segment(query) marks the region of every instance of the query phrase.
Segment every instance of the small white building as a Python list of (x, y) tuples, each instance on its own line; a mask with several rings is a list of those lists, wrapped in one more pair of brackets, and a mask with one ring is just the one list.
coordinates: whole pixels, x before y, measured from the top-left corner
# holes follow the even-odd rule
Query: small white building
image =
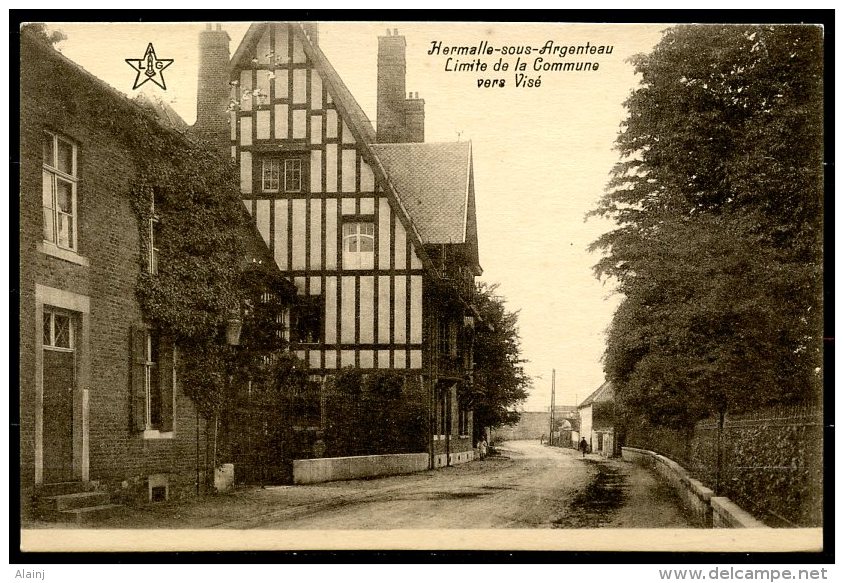
[(606, 381), (583, 401), (578, 407), (580, 418), (580, 430), (578, 440), (580, 436), (585, 437), (589, 445), (589, 451), (601, 454), (606, 457), (613, 457), (615, 453), (614, 414), (614, 391), (610, 382)]

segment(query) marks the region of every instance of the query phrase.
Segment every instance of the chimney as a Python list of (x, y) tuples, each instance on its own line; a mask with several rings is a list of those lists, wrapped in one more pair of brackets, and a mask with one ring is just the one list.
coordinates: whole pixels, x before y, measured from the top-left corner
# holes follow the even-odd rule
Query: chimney
[(405, 102), (405, 142), (424, 142), (424, 128), (425, 114), (424, 107), (425, 103), (424, 99), (420, 99), (418, 92), (414, 94), (409, 94)]
[(230, 100), (231, 88), (229, 84), (230, 38), (218, 23), (213, 31), (211, 24), (207, 24), (206, 29), (199, 34), (199, 56), (197, 110), (197, 116), (194, 128), (200, 137), (218, 146), (221, 152), (228, 153), (230, 141), (229, 115), (226, 111)]
[(397, 143), (405, 141), (405, 108), (406, 42), (404, 37), (398, 35), (397, 30), (393, 30), (393, 35), (388, 28), (386, 36), (378, 36), (377, 87), (377, 124), (376, 141), (383, 143)]

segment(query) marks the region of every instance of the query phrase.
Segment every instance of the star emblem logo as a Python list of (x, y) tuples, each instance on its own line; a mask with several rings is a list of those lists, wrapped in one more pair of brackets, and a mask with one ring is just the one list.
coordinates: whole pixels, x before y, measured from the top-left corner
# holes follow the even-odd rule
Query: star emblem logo
[(173, 59), (161, 59), (157, 58), (153, 44), (149, 42), (144, 56), (140, 59), (124, 59), (137, 73), (135, 81), (133, 86), (133, 90), (138, 88), (148, 81), (151, 81), (166, 91), (166, 86), (162, 71), (173, 63)]

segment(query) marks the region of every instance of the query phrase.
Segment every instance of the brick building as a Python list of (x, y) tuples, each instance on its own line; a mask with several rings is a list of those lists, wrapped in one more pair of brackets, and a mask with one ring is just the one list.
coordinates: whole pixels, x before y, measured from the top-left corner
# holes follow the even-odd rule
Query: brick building
[[(197, 132), (215, 139), (239, 163), (243, 201), (277, 266), (296, 286), (298, 297), (291, 334), (292, 350), (307, 363), (319, 388), (313, 399), (323, 399), (338, 369), (350, 366), (365, 370), (399, 370), (406, 375), (406, 388), (430, 410), (430, 432), (426, 437), (432, 467), (472, 460), (472, 413), (462, 396), (471, 381), (474, 277), (480, 275), (471, 148), (468, 142), (424, 143), (424, 100), (405, 94), (405, 39), (394, 32), (379, 38), (377, 132), (319, 47), (316, 24), (253, 23), (229, 61), (229, 36), (219, 27), (201, 32)], [(318, 434), (318, 418), (309, 430)]]
[[(155, 251), (141, 242), (139, 220), (131, 205), (129, 194), (139, 166), (121, 125), (112, 122), (124, 116), (148, 116), (150, 132), (177, 132), (36, 38), (21, 34), (20, 119), (20, 471), (22, 504), (27, 505), (34, 492), (45, 496), (93, 490), (120, 492), (127, 498), (146, 500), (195, 492), (201, 483), (206, 461), (205, 425), (182, 390), (175, 373), (176, 351), (147, 324), (136, 299), (136, 286), (145, 262), (140, 258)], [(103, 505), (109, 497), (91, 497), (91, 506)], [(261, 246), (252, 245), (252, 253), (266, 253)], [(88, 98), (94, 98), (101, 108), (96, 110)]]

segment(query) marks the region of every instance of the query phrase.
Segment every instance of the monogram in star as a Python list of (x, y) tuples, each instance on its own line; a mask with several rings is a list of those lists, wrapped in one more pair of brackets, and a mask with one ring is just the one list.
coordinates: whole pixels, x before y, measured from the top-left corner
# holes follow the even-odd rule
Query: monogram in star
[(143, 57), (139, 59), (124, 59), (136, 72), (136, 78), (133, 86), (133, 90), (138, 88), (148, 81), (151, 81), (166, 91), (166, 86), (162, 71), (173, 63), (173, 59), (161, 59), (157, 58), (153, 44), (149, 43)]

